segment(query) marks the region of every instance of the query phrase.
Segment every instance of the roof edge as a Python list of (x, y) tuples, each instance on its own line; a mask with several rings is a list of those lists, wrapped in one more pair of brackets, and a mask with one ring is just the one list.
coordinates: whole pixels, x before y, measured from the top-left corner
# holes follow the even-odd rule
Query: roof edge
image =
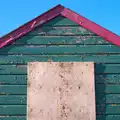
[(92, 21), (87, 19), (87, 18), (84, 17), (70, 10), (71, 9), (64, 8), (64, 10), (60, 13), (65, 17), (66, 17), (72, 21), (85, 28), (86, 29), (87, 29), (93, 32), (94, 33), (95, 33), (106, 40), (107, 41), (112, 43), (118, 46), (120, 46), (120, 36), (119, 36), (116, 34), (108, 30)]
[(29, 32), (35, 28), (36, 26), (41, 25), (54, 18), (58, 16), (59, 15), (61, 15), (67, 18), (81, 26), (95, 33), (106, 40), (107, 41), (112, 43), (118, 46), (120, 46), (120, 37), (114, 33), (106, 29), (95, 23), (80, 15), (74, 12), (67, 8), (66, 8), (59, 4), (55, 7), (49, 10), (41, 15), (30, 21), (18, 28), (6, 35), (1, 38), (0, 39), (0, 48), (1, 48), (11, 43), (20, 37), (21, 37)]
[(51, 9), (39, 16), (28, 22), (14, 30), (6, 35), (0, 38), (0, 48), (1, 48), (11, 43), (15, 40), (19, 38), (20, 37), (21, 37), (29, 32), (35, 28), (36, 26), (41, 25), (52, 19), (57, 16), (61, 14), (61, 13), (64, 9), (64, 8), (63, 6), (59, 4), (60, 5), (58, 5)]

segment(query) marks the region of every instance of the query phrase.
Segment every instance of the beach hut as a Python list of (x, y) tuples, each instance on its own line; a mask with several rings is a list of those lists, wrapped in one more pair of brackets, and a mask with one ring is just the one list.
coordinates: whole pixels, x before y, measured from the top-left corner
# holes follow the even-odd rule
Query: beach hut
[(94, 66), (95, 72), (94, 71), (95, 79), (95, 85), (96, 107), (96, 120), (120, 120), (120, 47), (119, 49), (120, 43), (120, 37), (108, 30), (95, 23), (65, 7), (58, 5), (27, 23), (23, 25), (15, 30), (0, 38), (0, 120), (26, 120), (26, 97), (27, 91), (26, 93), (27, 87), (27, 63), (35, 61), (45, 62), (49, 62), (53, 61), (58, 62), (94, 62), (95, 68)]

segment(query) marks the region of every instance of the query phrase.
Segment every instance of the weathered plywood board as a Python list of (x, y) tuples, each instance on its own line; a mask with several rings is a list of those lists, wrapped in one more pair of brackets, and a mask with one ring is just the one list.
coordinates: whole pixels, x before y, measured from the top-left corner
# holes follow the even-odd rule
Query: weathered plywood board
[(96, 119), (95, 112), (95, 99), (94, 78), (94, 64), (91, 62), (32, 62), (28, 63), (28, 74), (27, 95), (27, 120), (94, 120)]

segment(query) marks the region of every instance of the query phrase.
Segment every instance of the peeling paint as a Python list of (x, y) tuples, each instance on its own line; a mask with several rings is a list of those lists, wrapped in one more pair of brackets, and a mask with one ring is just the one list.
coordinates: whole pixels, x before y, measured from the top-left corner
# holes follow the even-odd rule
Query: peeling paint
[(36, 23), (36, 21), (33, 21), (32, 25), (31, 26), (32, 29)]
[(16, 68), (26, 68), (28, 66), (24, 65), (16, 65)]

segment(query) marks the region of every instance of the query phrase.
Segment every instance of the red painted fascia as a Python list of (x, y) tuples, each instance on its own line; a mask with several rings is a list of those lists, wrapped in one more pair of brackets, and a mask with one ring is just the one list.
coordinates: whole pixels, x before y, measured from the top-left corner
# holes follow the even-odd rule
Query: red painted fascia
[(6, 35), (1, 38), (0, 39), (0, 48), (1, 48), (11, 43), (20, 37), (26, 34), (35, 28), (36, 26), (41, 25), (52, 19), (57, 16), (60, 15), (64, 8), (63, 6), (59, 5), (51, 9), (43, 14), (39, 16), (27, 23), (18, 28), (10, 33)]
[(120, 46), (120, 37), (117, 35), (106, 29), (95, 23), (80, 15), (79, 15), (76, 13), (60, 5), (57, 6), (53, 8), (41, 15), (27, 23), (17, 29), (6, 35), (1, 38), (0, 39), (0, 48), (1, 48), (11, 43), (16, 40), (20, 37), (26, 34), (35, 28), (36, 26), (41, 25), (54, 18), (58, 16), (59, 15), (61, 15), (67, 18), (81, 26), (89, 30), (94, 33), (95, 33), (103, 38), (107, 41), (112, 43), (118, 46)]
[(120, 46), (120, 37), (117, 35), (106, 29), (95, 23), (80, 15), (79, 15), (76, 13), (68, 9), (64, 8), (64, 10), (60, 13), (65, 17), (66, 17), (72, 21), (78, 24), (84, 28), (88, 29), (89, 30), (94, 33), (95, 33), (106, 40), (107, 41), (112, 43), (118, 46)]

